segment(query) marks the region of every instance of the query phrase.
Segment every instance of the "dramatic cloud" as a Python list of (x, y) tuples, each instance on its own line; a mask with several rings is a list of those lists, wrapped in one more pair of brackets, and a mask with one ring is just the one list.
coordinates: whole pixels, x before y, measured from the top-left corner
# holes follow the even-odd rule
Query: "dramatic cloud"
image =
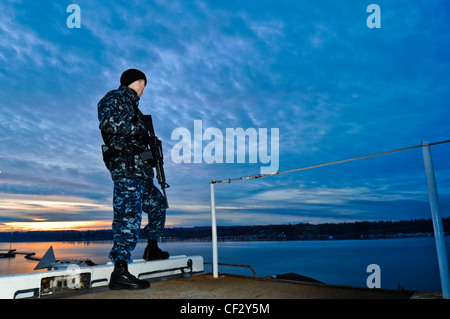
[[(153, 114), (155, 128), (164, 145), (166, 176), (171, 187), (167, 191), (171, 207), (166, 218), (169, 226), (209, 225), (209, 181), (259, 174), (262, 162), (249, 163), (249, 144), (245, 163), (175, 163), (170, 152), (178, 141), (170, 138), (176, 128), (185, 128), (194, 136), (194, 121), (202, 120), (203, 133), (209, 128), (225, 133), (227, 128), (279, 128), (279, 171), (417, 145), (424, 140), (434, 142), (449, 139), (450, 72), (448, 30), (450, 26), (450, 5), (444, 0), (429, 2), (399, 0), (377, 2), (381, 9), (381, 29), (369, 29), (366, 24), (368, 2), (342, 1), (128, 1), (76, 1), (81, 9), (81, 28), (69, 29), (66, 24), (68, 1), (25, 1), (2, 1), (0, 8), (0, 169), (0, 224), (33, 228), (27, 224), (40, 222), (42, 227), (60, 227), (62, 222), (71, 227), (109, 227), (112, 211), (112, 182), (101, 158), (101, 137), (98, 129), (97, 103), (106, 92), (117, 87), (121, 73), (129, 67), (143, 69), (150, 82), (140, 102), (141, 111)], [(430, 216), (421, 150), (416, 150), (252, 181), (216, 185), (218, 219), (221, 224), (241, 224), (425, 218)], [(432, 148), (443, 215), (450, 215), (450, 144), (442, 144)], [(210, 141), (203, 141), (196, 149), (202, 151)]]

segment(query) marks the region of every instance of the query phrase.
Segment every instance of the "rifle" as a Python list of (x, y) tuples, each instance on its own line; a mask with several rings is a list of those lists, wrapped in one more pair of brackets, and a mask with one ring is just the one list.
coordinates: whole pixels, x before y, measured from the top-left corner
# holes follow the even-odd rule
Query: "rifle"
[(150, 148), (150, 150), (140, 154), (142, 159), (148, 161), (152, 167), (155, 167), (156, 171), (157, 178), (162, 190), (165, 200), (166, 208), (169, 208), (167, 197), (165, 189), (171, 187), (166, 182), (164, 170), (163, 166), (164, 162), (162, 146), (162, 142), (155, 134), (151, 115), (143, 115), (142, 117), (144, 124), (145, 128), (148, 133), (147, 141)]

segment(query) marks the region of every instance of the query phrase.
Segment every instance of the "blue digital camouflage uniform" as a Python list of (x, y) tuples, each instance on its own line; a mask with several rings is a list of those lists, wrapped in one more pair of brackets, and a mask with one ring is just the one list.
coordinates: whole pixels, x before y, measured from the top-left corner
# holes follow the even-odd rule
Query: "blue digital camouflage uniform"
[[(153, 169), (147, 162), (142, 160), (136, 151), (134, 158), (134, 167), (130, 170), (127, 166), (123, 157), (119, 153), (111, 159), (108, 167), (114, 184), (114, 193), (113, 200), (114, 216), (112, 226), (114, 237), (114, 244), (109, 256), (114, 262), (121, 260), (129, 261), (137, 242), (143, 212), (148, 214), (148, 223), (143, 230), (147, 239), (157, 239), (161, 236), (165, 224), (166, 210), (164, 198), (159, 190), (153, 183)], [(142, 138), (145, 128), (137, 110), (139, 98), (133, 90), (121, 85), (119, 89), (108, 92), (98, 103), (98, 117), (105, 144), (109, 147), (115, 147), (132, 146), (142, 151), (146, 149)]]

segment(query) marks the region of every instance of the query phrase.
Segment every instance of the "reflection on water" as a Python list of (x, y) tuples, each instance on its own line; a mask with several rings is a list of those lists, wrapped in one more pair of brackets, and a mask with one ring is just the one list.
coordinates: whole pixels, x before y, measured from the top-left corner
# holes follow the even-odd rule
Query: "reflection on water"
[[(44, 242), (40, 243), (12, 243), (12, 249), (16, 249), (17, 252), (34, 252), (36, 257), (42, 257), (51, 245), (53, 248), (57, 259), (82, 259), (91, 258), (96, 264), (105, 263), (109, 260), (106, 256), (112, 243), (102, 242), (94, 242), (90, 243), (78, 242), (74, 243), (64, 242)], [(11, 274), (32, 272), (39, 261), (25, 259), (23, 255), (19, 254), (12, 258), (8, 258), (0, 259), (0, 274)], [(0, 249), (9, 249), (9, 243), (0, 243)]]
[[(260, 241), (238, 242), (219, 242), (219, 262), (251, 265), (260, 277), (292, 272), (311, 277), (326, 283), (365, 287), (367, 278), (370, 274), (365, 271), (370, 264), (379, 264), (381, 271), (381, 288), (397, 289), (399, 284), (406, 289), (426, 291), (441, 291), (435, 244), (433, 237), (419, 238), (365, 240), (296, 241)], [(57, 259), (90, 259), (98, 265), (109, 261), (107, 256), (112, 246), (112, 242), (47, 242), (45, 243), (13, 243), (12, 248), (22, 252), (35, 252), (37, 257), (42, 257), (50, 246), (52, 245)], [(205, 261), (212, 262), (212, 247), (210, 242), (187, 242), (164, 242), (160, 244), (161, 248), (170, 252), (172, 256), (179, 255), (202, 255)], [(25, 260), (24, 255), (18, 255), (14, 258), (0, 259), (0, 274), (11, 274), (32, 272), (38, 261)], [(250, 270), (243, 268), (231, 268), (220, 266), (219, 271), (251, 275)], [(141, 260), (147, 242), (141, 241), (133, 252), (133, 258)], [(0, 243), (0, 249), (9, 249), (9, 243)], [(450, 237), (446, 237), (447, 251), (450, 246)], [(205, 266), (205, 271), (211, 271), (210, 266)]]
[[(109, 241), (103, 241), (99, 242), (53, 242), (31, 243), (12, 243), (12, 249), (16, 249), (17, 252), (34, 252), (39, 259), (44, 255), (50, 246), (52, 246), (57, 259), (90, 259), (97, 264), (103, 264), (109, 261), (108, 254), (113, 244)], [(212, 260), (208, 256), (212, 255), (210, 242), (165, 242), (160, 244), (160, 247), (169, 251), (172, 256), (179, 255), (201, 255), (205, 259)], [(16, 255), (16, 258), (8, 258), (0, 259), (0, 275), (8, 274), (27, 273), (32, 272), (39, 261), (25, 259), (23, 255)], [(132, 257), (135, 259), (141, 259), (147, 242), (142, 241), (137, 244)], [(10, 244), (8, 243), (0, 243), (0, 249), (9, 250)]]

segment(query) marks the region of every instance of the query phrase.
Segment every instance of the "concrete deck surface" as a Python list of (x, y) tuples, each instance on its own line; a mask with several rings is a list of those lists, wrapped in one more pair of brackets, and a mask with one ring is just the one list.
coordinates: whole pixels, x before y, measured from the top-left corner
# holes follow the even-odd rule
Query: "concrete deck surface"
[(151, 282), (151, 288), (143, 290), (110, 290), (106, 287), (75, 293), (62, 294), (60, 297), (72, 299), (398, 299), (421, 298), (440, 298), (437, 294), (397, 290), (375, 289), (330, 285), (283, 280), (268, 278), (233, 275), (219, 275), (219, 278), (213, 278), (211, 274), (198, 274), (192, 276), (161, 281)]

